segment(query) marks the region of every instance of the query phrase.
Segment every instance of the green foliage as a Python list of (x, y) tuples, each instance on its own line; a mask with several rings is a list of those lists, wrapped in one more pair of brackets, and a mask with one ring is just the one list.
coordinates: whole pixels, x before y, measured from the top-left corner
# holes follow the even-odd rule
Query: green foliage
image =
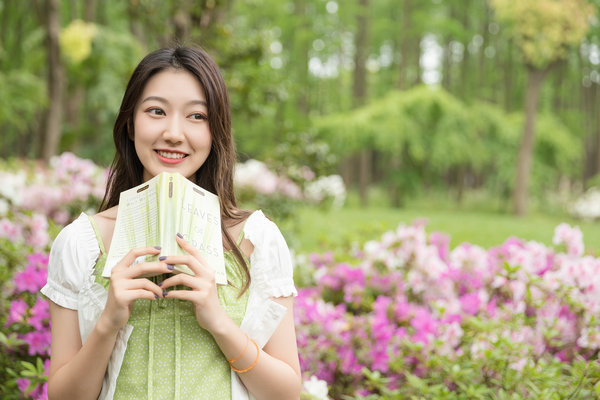
[[(438, 182), (449, 173), (464, 171), (486, 183), (487, 187), (503, 198), (507, 198), (511, 191), (522, 123), (522, 114), (507, 115), (501, 109), (488, 103), (466, 104), (443, 90), (424, 87), (417, 87), (406, 91), (393, 91), (379, 101), (352, 111), (322, 118), (314, 122), (321, 138), (330, 144), (332, 149), (341, 159), (366, 147), (374, 150), (389, 158), (398, 160), (399, 167), (386, 171), (386, 182), (395, 182), (402, 188), (405, 196), (417, 192), (409, 188), (420, 185), (424, 181), (432, 183)], [(561, 178), (576, 179), (578, 159), (582, 142), (554, 115), (542, 113), (537, 124), (536, 148), (531, 187), (540, 197), (554, 189)]]
[(538, 69), (543, 69), (555, 61), (566, 58), (569, 47), (579, 45), (589, 29), (589, 25), (596, 11), (590, 2), (586, 0), (491, 0), (491, 4), (495, 11), (500, 22), (505, 24), (510, 34), (517, 42), (528, 65)]
[(17, 70), (11, 70), (4, 72), (0, 71), (0, 103), (2, 103), (0, 110), (0, 126), (4, 125), (6, 130), (25, 130), (32, 126), (32, 121), (39, 107), (44, 105), (44, 97), (45, 91), (44, 82), (38, 77), (27, 71)]
[(447, 200), (447, 195), (429, 195), (409, 200), (405, 208), (375, 207), (365, 208), (358, 205), (324, 211), (315, 209), (303, 208), (298, 209), (295, 214), (296, 223), (294, 233), (298, 241), (297, 248), (300, 252), (326, 251), (339, 250), (340, 253), (351, 254), (353, 246), (374, 237), (378, 237), (386, 231), (394, 229), (401, 223), (407, 223), (425, 217), (431, 230), (445, 232), (450, 235), (450, 246), (453, 248), (463, 242), (469, 242), (486, 248), (500, 245), (507, 237), (514, 236), (550, 245), (553, 243), (551, 233), (556, 226), (563, 222), (579, 226), (584, 234), (586, 252), (593, 254), (600, 254), (600, 225), (593, 222), (577, 221), (565, 215), (557, 215), (548, 212), (547, 208), (541, 209), (542, 213), (534, 212), (526, 218), (505, 215), (499, 212), (500, 205), (495, 205), (493, 196), (488, 194), (479, 198), (467, 197), (462, 208), (458, 208)]
[[(113, 156), (113, 150), (112, 127), (121, 102), (127, 81), (133, 69), (145, 53), (140, 43), (128, 31), (119, 31), (103, 26), (93, 25), (87, 30), (93, 30), (94, 34), (90, 39), (90, 50), (85, 57), (78, 55), (75, 61), (65, 55), (69, 79), (69, 91), (72, 95), (79, 90), (84, 90), (86, 95), (81, 104), (77, 105), (77, 118), (74, 123), (68, 124), (61, 141), (61, 149), (68, 149), (79, 148), (78, 153), (87, 158), (91, 158), (104, 165), (108, 165)], [(74, 52), (81, 51), (76, 48)]]
[[(359, 398), (366, 399), (387, 399), (391, 400), (410, 399), (427, 399), (431, 398), (452, 400), (475, 399), (519, 400), (524, 399), (554, 400), (569, 399), (588, 399), (597, 397), (600, 393), (600, 364), (579, 358), (569, 365), (557, 359), (528, 360), (519, 372), (506, 364), (506, 355), (518, 350), (510, 341), (500, 339), (485, 355), (484, 359), (473, 359), (471, 354), (464, 354), (455, 359), (438, 356), (429, 358), (427, 365), (428, 373), (424, 378), (413, 374), (405, 374), (405, 379), (395, 391), (386, 388), (388, 380), (378, 372), (364, 371), (368, 385), (376, 394)], [(469, 331), (475, 334), (482, 328), (474, 324)]]

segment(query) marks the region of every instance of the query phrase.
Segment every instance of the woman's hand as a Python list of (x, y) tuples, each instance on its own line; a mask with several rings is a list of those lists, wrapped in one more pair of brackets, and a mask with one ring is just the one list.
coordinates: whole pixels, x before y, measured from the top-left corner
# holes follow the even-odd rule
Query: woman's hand
[(169, 256), (164, 261), (171, 265), (180, 264), (187, 265), (194, 274), (194, 277), (185, 273), (180, 273), (172, 276), (162, 282), (160, 287), (164, 290), (175, 285), (183, 285), (188, 287), (192, 290), (174, 290), (163, 293), (165, 297), (190, 301), (194, 304), (195, 312), (198, 323), (203, 328), (212, 333), (217, 329), (222, 326), (222, 321), (228, 317), (218, 299), (215, 275), (213, 269), (206, 263), (199, 250), (178, 235), (176, 239), (180, 247), (186, 251), (189, 255), (177, 256)]
[(134, 265), (132, 265), (138, 257), (149, 255), (158, 255), (160, 252), (160, 248), (150, 247), (139, 248), (133, 249), (112, 269), (108, 291), (108, 296), (106, 305), (101, 315), (98, 323), (105, 329), (111, 332), (116, 332), (126, 324), (129, 318), (132, 304), (135, 299), (146, 299), (153, 300), (162, 296), (162, 289), (156, 284), (146, 278), (139, 278), (142, 276), (148, 276), (171, 272), (173, 271), (168, 267), (166, 262), (144, 262)]

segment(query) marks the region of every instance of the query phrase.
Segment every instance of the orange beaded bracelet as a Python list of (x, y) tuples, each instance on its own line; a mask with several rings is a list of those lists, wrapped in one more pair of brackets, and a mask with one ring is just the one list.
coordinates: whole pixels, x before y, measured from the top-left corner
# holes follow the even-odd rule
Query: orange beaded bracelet
[(256, 342), (248, 336), (249, 340), (255, 345), (257, 351), (257, 355), (255, 360), (253, 364), (247, 368), (242, 370), (238, 369), (233, 366), (231, 362), (229, 363), (232, 370), (238, 373), (244, 373), (249, 371), (254, 368), (257, 364), (259, 359), (260, 354), (260, 350)]
[(228, 363), (232, 364), (242, 358), (242, 357), (245, 353), (247, 350), (250, 338), (247, 334), (245, 335), (247, 339), (245, 347), (242, 353), (237, 357), (233, 358), (230, 360), (228, 360)]

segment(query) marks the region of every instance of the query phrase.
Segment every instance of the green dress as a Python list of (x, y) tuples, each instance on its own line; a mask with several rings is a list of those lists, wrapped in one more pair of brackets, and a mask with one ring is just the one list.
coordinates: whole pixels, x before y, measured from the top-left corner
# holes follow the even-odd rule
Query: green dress
[[(135, 300), (128, 323), (134, 328), (127, 343), (127, 348), (119, 374), (114, 395), (114, 400), (127, 399), (231, 399), (231, 371), (227, 361), (210, 333), (199, 326), (196, 319), (193, 306), (190, 302), (166, 297), (152, 301), (143, 299)], [(218, 297), (225, 310), (235, 323), (240, 325), (245, 313), (248, 297), (248, 291), (238, 298), (243, 282), (242, 273), (232, 252), (225, 252), (225, 264), (229, 285), (218, 285)], [(107, 288), (108, 280), (100, 276), (107, 256), (95, 222), (91, 219), (101, 252), (101, 256), (95, 266), (96, 281)], [(164, 275), (152, 278), (157, 283), (168, 277)], [(176, 286), (172, 290), (185, 288)], [(242, 234), (237, 243), (241, 242)]]

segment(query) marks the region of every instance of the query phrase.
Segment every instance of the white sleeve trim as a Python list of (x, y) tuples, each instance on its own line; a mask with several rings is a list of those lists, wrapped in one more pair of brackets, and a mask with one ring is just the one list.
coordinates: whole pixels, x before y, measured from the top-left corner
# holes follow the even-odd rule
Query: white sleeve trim
[(87, 215), (82, 213), (78, 218), (61, 230), (59, 234), (53, 242), (49, 258), (47, 284), (40, 290), (48, 299), (63, 307), (75, 310), (79, 308), (77, 299), (80, 291), (87, 285), (100, 251), (95, 233)]

